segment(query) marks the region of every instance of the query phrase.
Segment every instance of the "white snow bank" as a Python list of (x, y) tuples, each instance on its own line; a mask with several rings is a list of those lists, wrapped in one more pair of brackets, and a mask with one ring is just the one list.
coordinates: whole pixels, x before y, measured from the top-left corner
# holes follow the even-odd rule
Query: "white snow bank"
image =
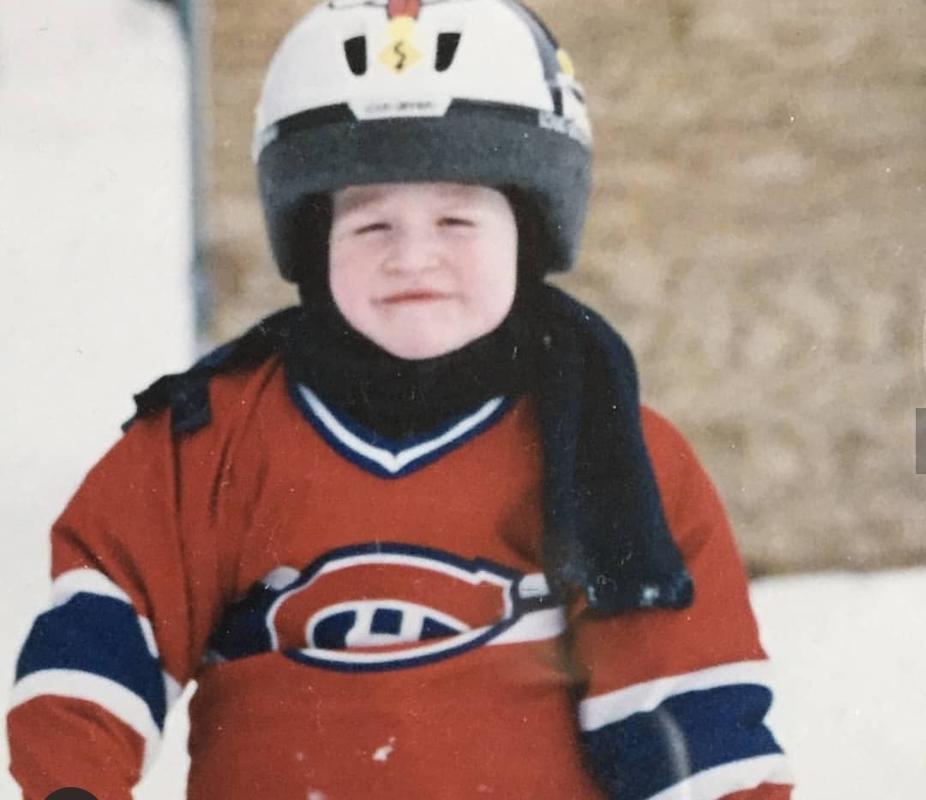
[[(0, 264), (3, 268), (0, 295), (0, 341), (5, 369), (0, 403), (0, 515), (5, 525), (0, 542), (0, 683), (10, 686), (16, 653), (34, 616), (49, 601), (47, 529), (89, 466), (117, 436), (119, 424), (132, 412), (131, 395), (159, 374), (188, 364), (192, 355), (192, 308), (190, 298), (190, 199), (185, 66), (177, 26), (167, 9), (133, 0), (0, 0)], [(6, 737), (0, 737), (0, 798), (18, 796), (6, 772)], [(182, 796), (182, 773), (174, 790), (158, 796), (162, 799)]]
[(752, 597), (765, 645), (775, 664), (777, 702), (770, 719), (789, 755), (799, 783), (798, 800), (918, 800), (926, 795), (926, 637), (922, 613), (926, 606), (926, 568), (860, 575), (849, 573), (822, 574), (760, 580), (752, 585)]
[[(132, 408), (131, 395), (160, 372), (186, 364), (191, 356), (192, 316), (189, 287), (190, 229), (185, 74), (179, 38), (169, 13), (155, 4), (118, 0), (44, 0), (40, 3), (0, 0), (0, 262), (3, 266), (3, 289), (0, 293), (0, 331), (6, 374), (0, 405), (3, 442), (0, 481), (4, 488), (4, 520), (19, 536), (4, 538), (5, 548), (35, 526), (35, 510), (51, 497), (64, 499), (86, 467), (86, 458), (112, 441)], [(48, 522), (56, 509), (48, 506), (39, 521)]]

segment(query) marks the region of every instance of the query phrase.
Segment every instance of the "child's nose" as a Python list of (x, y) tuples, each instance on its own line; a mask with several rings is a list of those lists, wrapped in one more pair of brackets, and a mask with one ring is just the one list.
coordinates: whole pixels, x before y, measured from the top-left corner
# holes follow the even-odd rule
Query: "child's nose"
[(398, 226), (392, 231), (384, 264), (386, 271), (396, 273), (409, 273), (429, 270), (438, 266), (440, 258), (436, 233), (423, 226)]

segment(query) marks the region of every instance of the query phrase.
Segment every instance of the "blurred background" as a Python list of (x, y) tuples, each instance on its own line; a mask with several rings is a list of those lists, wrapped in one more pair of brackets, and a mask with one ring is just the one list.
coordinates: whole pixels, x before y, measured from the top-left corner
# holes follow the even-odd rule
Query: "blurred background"
[[(596, 184), (581, 264), (562, 284), (605, 314), (626, 337), (638, 359), (644, 400), (673, 419), (691, 440), (724, 497), (750, 571), (754, 606), (777, 673), (776, 732), (792, 756), (801, 800), (919, 799), (926, 785), (926, 644), (919, 612), (926, 604), (926, 476), (914, 475), (915, 407), (926, 406), (924, 246), (926, 242), (926, 8), (920, 0), (781, 0), (584, 0), (573, 5), (533, 0), (572, 56), (588, 93), (596, 136)], [(0, 677), (10, 684), (16, 651), (48, 597), (47, 528), (92, 462), (115, 437), (132, 408), (131, 394), (295, 297), (269, 261), (249, 156), (252, 114), (265, 64), (284, 31), (310, 6), (305, 0), (219, 0), (177, 5), (146, 0), (0, 0), (0, 344), (8, 368), (0, 398), (0, 511), (8, 534), (1, 539)], [(185, 720), (182, 706), (169, 725), (163, 757), (137, 793), (140, 800), (183, 797)], [(0, 797), (17, 796), (10, 779), (0, 776)]]

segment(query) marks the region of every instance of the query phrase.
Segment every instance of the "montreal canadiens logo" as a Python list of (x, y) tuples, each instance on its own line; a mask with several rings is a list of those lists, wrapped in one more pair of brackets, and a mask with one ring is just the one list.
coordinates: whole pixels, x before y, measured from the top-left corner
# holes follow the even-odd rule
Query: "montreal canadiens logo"
[(265, 615), (271, 650), (280, 650), (296, 660), (322, 667), (354, 671), (396, 669), (435, 661), (487, 643), (517, 622), (519, 574), (485, 560), (465, 561), (443, 551), (396, 544), (377, 544), (337, 550), (315, 561), (281, 591)]

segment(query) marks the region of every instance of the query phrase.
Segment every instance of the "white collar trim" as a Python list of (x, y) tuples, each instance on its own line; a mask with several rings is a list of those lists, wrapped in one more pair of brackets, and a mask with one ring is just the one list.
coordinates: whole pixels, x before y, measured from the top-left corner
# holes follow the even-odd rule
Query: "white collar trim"
[(484, 422), (498, 410), (504, 401), (504, 397), (497, 397), (488, 401), (478, 409), (435, 437), (421, 441), (407, 448), (395, 451), (371, 444), (346, 427), (313, 391), (300, 383), (298, 389), (314, 416), (340, 444), (365, 459), (374, 463), (391, 475), (396, 475), (411, 465), (462, 438)]

